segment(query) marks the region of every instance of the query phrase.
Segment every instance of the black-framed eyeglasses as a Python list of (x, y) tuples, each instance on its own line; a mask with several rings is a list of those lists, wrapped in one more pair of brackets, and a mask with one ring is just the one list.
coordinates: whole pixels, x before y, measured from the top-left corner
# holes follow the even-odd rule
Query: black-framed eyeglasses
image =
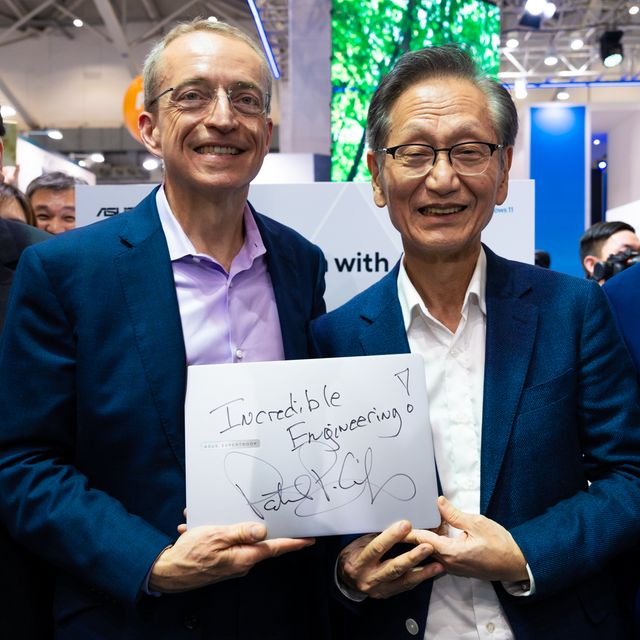
[[(199, 84), (188, 84), (181, 86), (167, 88), (148, 102), (149, 108), (165, 95), (170, 94), (170, 101), (173, 106), (183, 111), (196, 115), (203, 115), (210, 112), (213, 104), (217, 101), (220, 92)], [(259, 116), (265, 114), (269, 111), (270, 99), (270, 94), (264, 93), (257, 87), (251, 83), (237, 82), (223, 89), (231, 106), (236, 113), (248, 116)]]
[(480, 175), (486, 170), (495, 151), (505, 148), (505, 145), (474, 141), (458, 143), (448, 148), (436, 148), (427, 144), (412, 143), (399, 145), (392, 147), (375, 149), (375, 152), (383, 152), (390, 155), (398, 164), (400, 169), (409, 177), (417, 177), (426, 176), (435, 164), (438, 153), (447, 152), (450, 165), (458, 174), (466, 176)]

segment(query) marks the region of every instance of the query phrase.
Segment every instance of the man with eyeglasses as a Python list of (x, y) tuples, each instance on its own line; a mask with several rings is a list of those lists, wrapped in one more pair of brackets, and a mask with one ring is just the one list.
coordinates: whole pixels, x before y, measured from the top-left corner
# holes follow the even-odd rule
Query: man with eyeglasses
[[(198, 21), (173, 28), (149, 54), (144, 69), (146, 109), (140, 117), (141, 137), (148, 150), (164, 160), (163, 185), (131, 211), (110, 220), (63, 235), (25, 253), (17, 275), (0, 354), (0, 512), (14, 536), (57, 568), (55, 605), (56, 637), (83, 640), (130, 638), (155, 640), (187, 638), (288, 639), (325, 638), (328, 624), (318, 547), (309, 539), (267, 539), (266, 527), (258, 522), (184, 528), (185, 484), (184, 409), (187, 365), (308, 357), (308, 322), (323, 311), (325, 260), (320, 250), (292, 230), (256, 212), (247, 201), (249, 185), (258, 172), (269, 147), (273, 122), (269, 119), (270, 74), (262, 51), (246, 34), (226, 24)], [(228, 488), (209, 487), (212, 500)]]
[(480, 242), (497, 204), (504, 203), (517, 128), (516, 108), (507, 90), (478, 71), (470, 56), (454, 45), (406, 52), (382, 81), (371, 102), (368, 117), (368, 161), (376, 205), (386, 208), (401, 236), (405, 255), (390, 274), (346, 304), (311, 323), (316, 353), (328, 357), (414, 352), (424, 357), (429, 412), (440, 490), (441, 525), (435, 532), (413, 528), (409, 521), (394, 522), (384, 531), (345, 540), (336, 565), (336, 579), (345, 601), (345, 638), (381, 640), (414, 637), (436, 640), (493, 638), (526, 640), (628, 638), (629, 613), (618, 576), (620, 557), (640, 536), (640, 412), (636, 379), (600, 287), (593, 283), (501, 258)]

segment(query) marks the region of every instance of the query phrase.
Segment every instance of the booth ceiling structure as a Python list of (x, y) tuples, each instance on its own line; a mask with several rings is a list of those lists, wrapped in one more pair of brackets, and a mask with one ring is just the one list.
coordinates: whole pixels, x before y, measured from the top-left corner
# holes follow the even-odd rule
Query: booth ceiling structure
[[(248, 0), (0, 0), (0, 104), (11, 104), (17, 111), (17, 118), (22, 130), (34, 130), (49, 127), (81, 128), (115, 126), (102, 123), (95, 125), (90, 121), (94, 114), (80, 108), (85, 100), (67, 100), (64, 105), (64, 124), (57, 123), (55, 94), (66, 89), (57, 79), (61, 69), (47, 68), (50, 60), (39, 60), (30, 67), (44, 70), (37, 84), (33, 79), (27, 92), (21, 83), (24, 75), (11, 74), (13, 63), (26, 52), (58, 51), (66, 42), (72, 45), (79, 64), (85, 59), (85, 47), (109, 49), (123, 79), (139, 74), (141, 62), (150, 43), (159, 37), (177, 21), (210, 16), (229, 22), (257, 35)], [(496, 3), (501, 7), (501, 78), (503, 82), (584, 82), (640, 79), (640, 13), (633, 13), (634, 0), (555, 0), (555, 10), (552, 17), (542, 17), (527, 26), (525, 0), (502, 0)], [(255, 0), (283, 79), (287, 79), (290, 6), (296, 0)], [(602, 64), (601, 45), (603, 33), (621, 31), (622, 63), (608, 69)], [(112, 87), (115, 103), (121, 101), (122, 89), (121, 85)], [(551, 54), (557, 58), (556, 65), (544, 64)], [(56, 149), (66, 152), (71, 150), (61, 144)], [(575, 41), (582, 40), (582, 47), (575, 49)], [(74, 21), (82, 20), (82, 27), (74, 27)], [(514, 47), (507, 47), (507, 41), (519, 43)]]

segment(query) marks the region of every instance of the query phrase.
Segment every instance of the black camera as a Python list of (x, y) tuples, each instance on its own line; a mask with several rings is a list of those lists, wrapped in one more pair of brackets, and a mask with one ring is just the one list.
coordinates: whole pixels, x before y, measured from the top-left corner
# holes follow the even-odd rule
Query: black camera
[(640, 262), (640, 252), (627, 249), (616, 254), (611, 254), (604, 263), (602, 261), (595, 263), (593, 273), (593, 279), (598, 281), (603, 280), (607, 280), (636, 263)]

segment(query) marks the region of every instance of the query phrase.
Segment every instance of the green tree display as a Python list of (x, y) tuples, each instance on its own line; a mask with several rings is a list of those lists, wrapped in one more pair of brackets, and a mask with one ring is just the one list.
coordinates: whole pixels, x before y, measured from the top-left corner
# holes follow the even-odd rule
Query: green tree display
[(499, 69), (499, 36), (500, 18), (499, 7), (477, 0), (333, 0), (332, 19), (332, 59), (331, 72), (333, 91), (331, 109), (332, 143), (332, 181), (368, 180), (369, 176), (364, 157), (366, 149), (365, 133), (367, 109), (371, 98), (382, 77), (387, 73), (401, 53), (429, 45), (456, 42), (465, 47), (489, 74), (496, 76)]

